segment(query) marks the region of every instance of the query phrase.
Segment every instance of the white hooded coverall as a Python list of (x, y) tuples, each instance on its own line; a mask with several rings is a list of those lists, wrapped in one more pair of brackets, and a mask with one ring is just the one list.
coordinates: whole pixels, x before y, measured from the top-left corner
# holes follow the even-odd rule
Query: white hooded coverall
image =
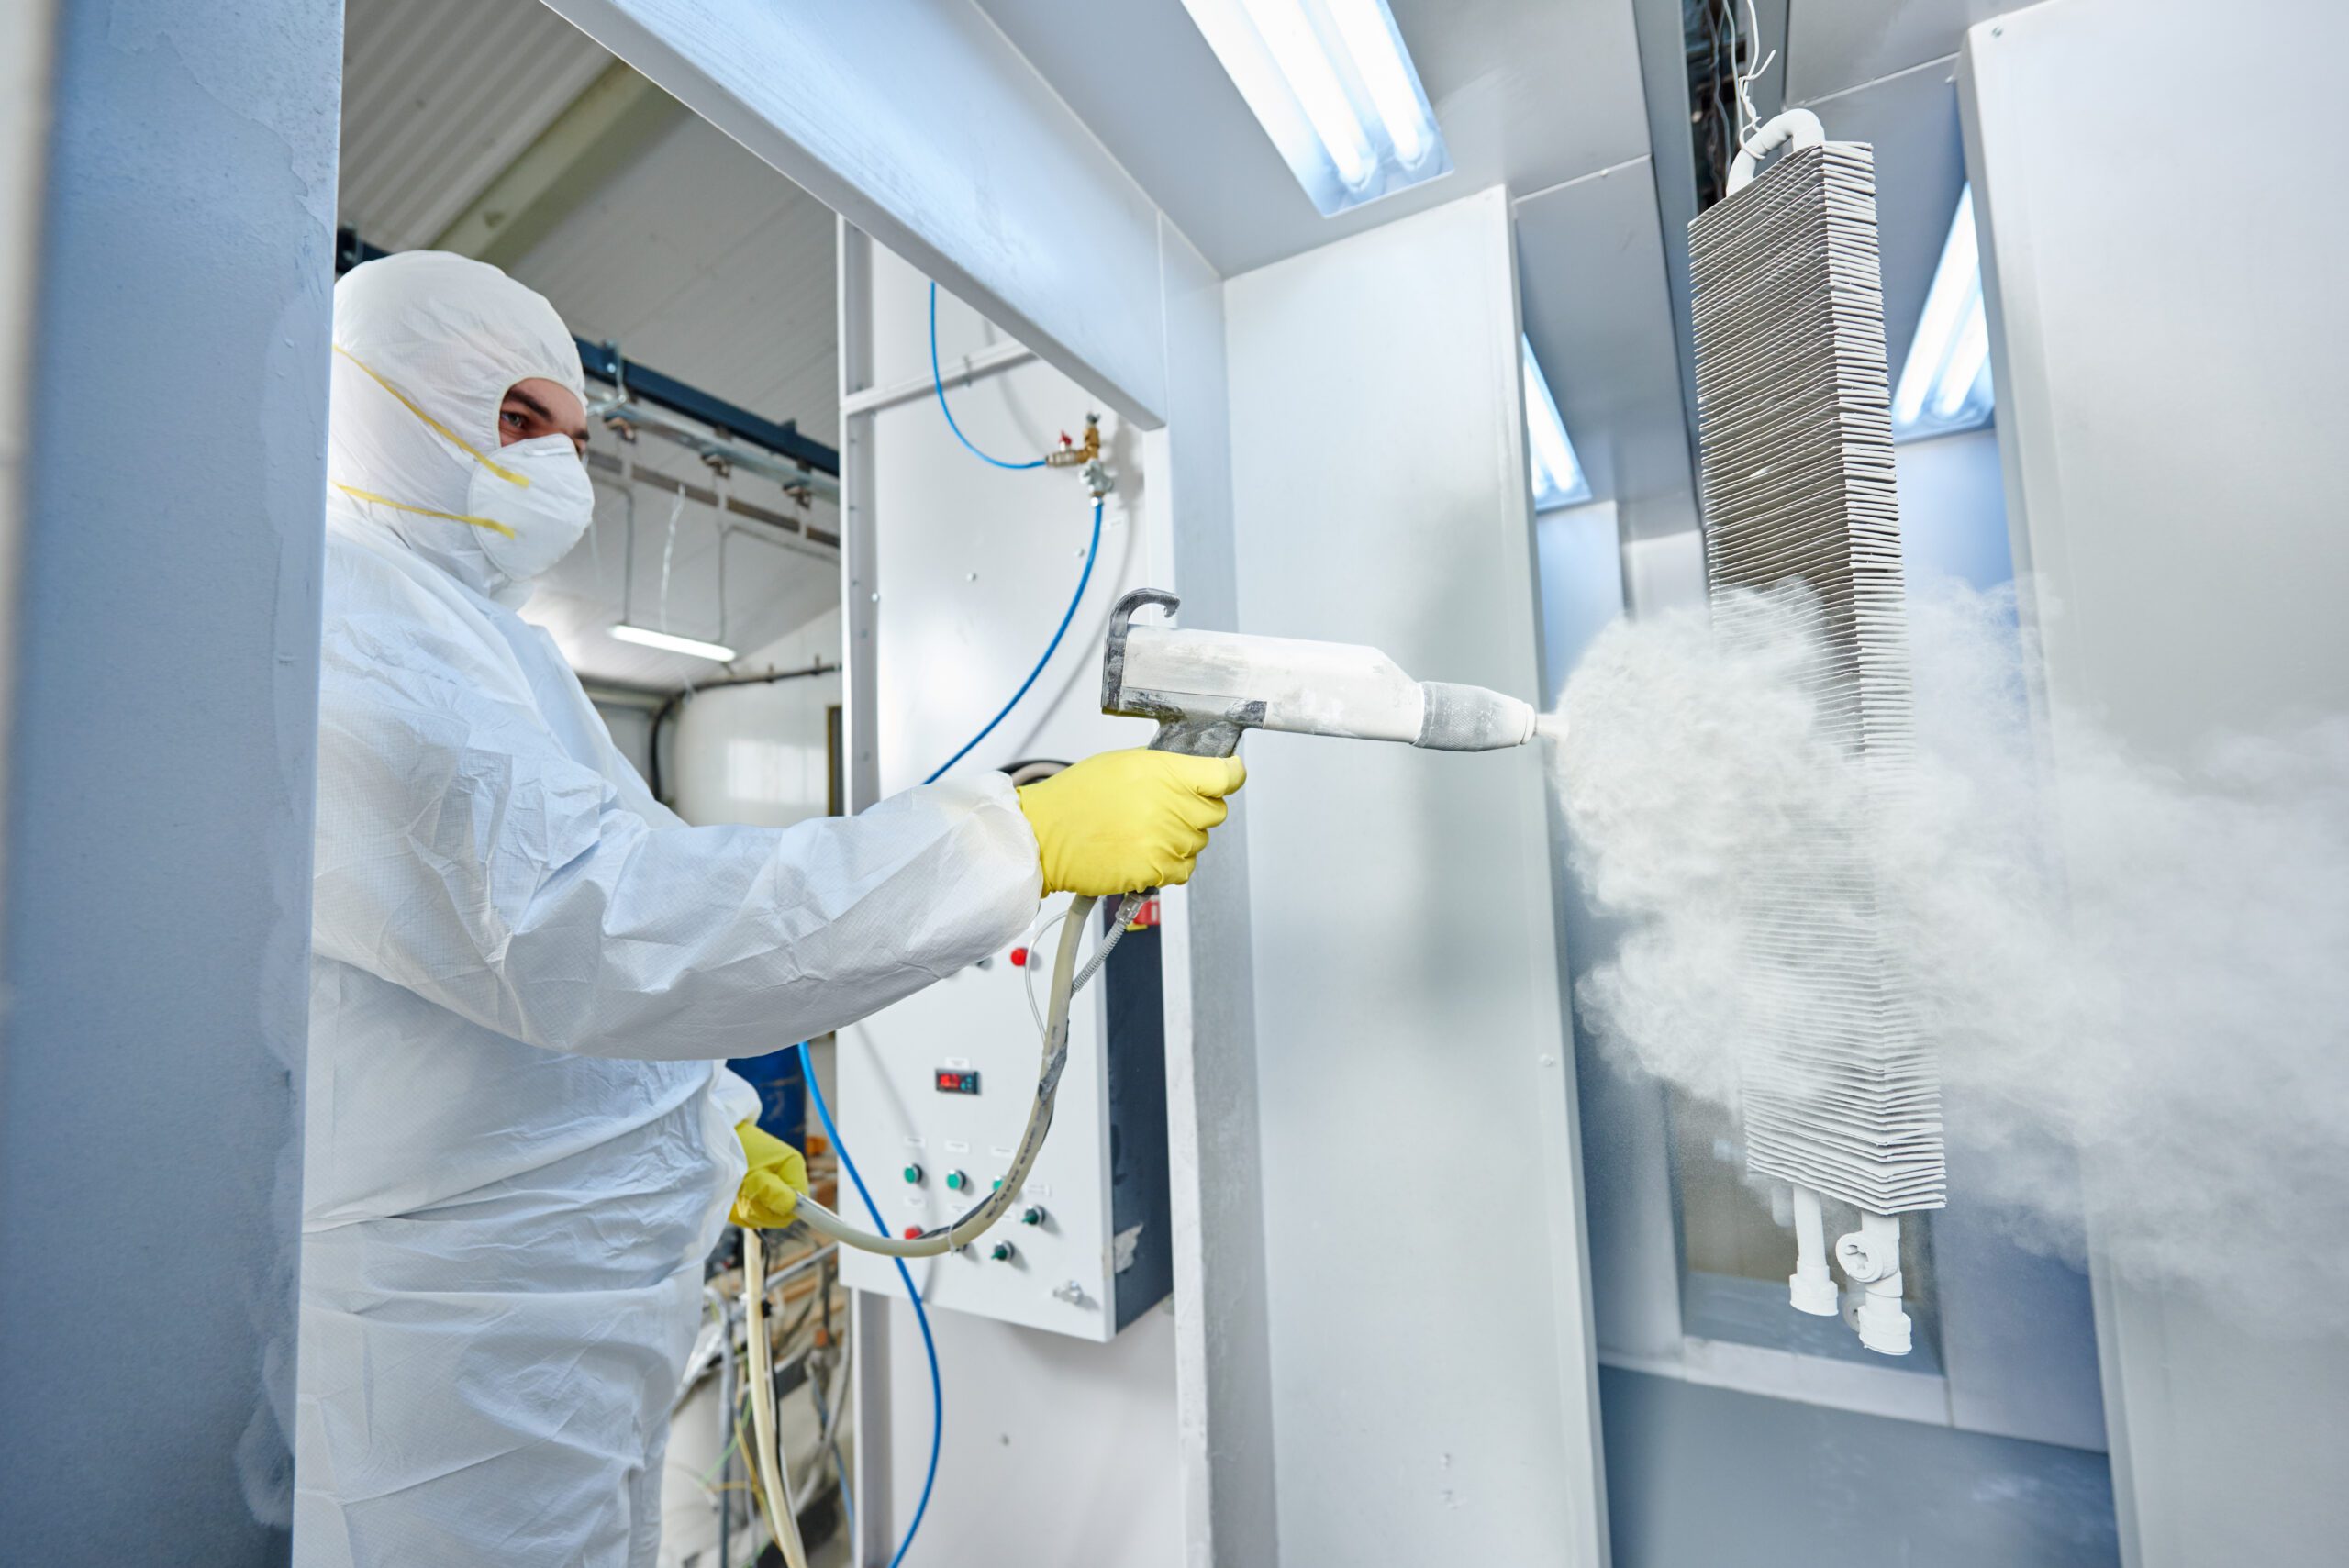
[[(781, 830), (681, 825), (624, 762), (551, 639), (514, 613), (528, 590), (500, 562), (543, 571), (588, 524), (575, 506), (517, 506), (515, 538), (482, 526), (499, 497), (498, 432), (498, 405), (514, 383), (540, 376), (584, 393), (575, 346), (550, 305), (492, 267), (452, 256), (410, 252), (355, 268), (336, 288), (302, 1261), (295, 1560), (297, 1564), (646, 1568), (654, 1561), (666, 1418), (700, 1314), (701, 1271), (744, 1167), (732, 1124), (756, 1115), (756, 1097), (719, 1060), (769, 1052), (863, 1016), (1016, 939), (1038, 906), (1038, 850), (1010, 786), (994, 773), (907, 792), (863, 813)], [(584, 491), (540, 449), (540, 501)]]

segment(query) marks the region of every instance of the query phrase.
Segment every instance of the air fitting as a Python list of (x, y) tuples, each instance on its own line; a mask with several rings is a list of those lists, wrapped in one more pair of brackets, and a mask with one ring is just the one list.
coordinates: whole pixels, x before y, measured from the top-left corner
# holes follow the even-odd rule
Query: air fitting
[(1045, 460), (1047, 465), (1054, 468), (1081, 467), (1100, 460), (1102, 447), (1097, 413), (1087, 413), (1085, 436), (1081, 444), (1063, 431), (1060, 437), (1061, 448), (1049, 453)]
[(1055, 468), (1079, 468), (1093, 497), (1097, 501), (1115, 490), (1115, 482), (1106, 466), (1097, 413), (1087, 413), (1084, 439), (1080, 442), (1063, 432), (1060, 449), (1048, 453), (1044, 461), (1048, 466)]

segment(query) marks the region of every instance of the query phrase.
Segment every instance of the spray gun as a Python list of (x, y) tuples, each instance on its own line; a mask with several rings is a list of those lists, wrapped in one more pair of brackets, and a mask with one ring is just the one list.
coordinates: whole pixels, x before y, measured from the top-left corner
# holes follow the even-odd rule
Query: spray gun
[(1520, 746), (1538, 735), (1561, 737), (1564, 720), (1538, 714), (1529, 703), (1484, 687), (1414, 680), (1380, 651), (1362, 646), (1131, 623), (1135, 610), (1154, 605), (1171, 615), (1180, 603), (1173, 593), (1145, 587), (1128, 594), (1115, 606), (1108, 626), (1103, 672), (1103, 712), (1161, 721), (1151, 748), (1204, 756), (1231, 756), (1247, 728), (1403, 742), (1432, 751), (1479, 751)]
[[(1564, 720), (1538, 714), (1530, 704), (1484, 687), (1413, 680), (1385, 654), (1370, 647), (1132, 624), (1135, 611), (1152, 605), (1171, 615), (1180, 602), (1171, 592), (1144, 588), (1126, 595), (1112, 610), (1103, 660), (1103, 711), (1159, 720), (1152, 749), (1200, 756), (1231, 756), (1248, 729), (1404, 742), (1431, 751), (1482, 751), (1521, 746), (1537, 736), (1563, 738)], [(1144, 896), (1129, 894), (1089, 962), (1078, 968), (1078, 947), (1097, 900), (1081, 895), (1069, 904), (1053, 962), (1039, 1082), (1031, 1112), (1005, 1176), (990, 1195), (952, 1223), (893, 1238), (865, 1234), (810, 1197), (801, 1197), (797, 1211), (814, 1230), (851, 1247), (897, 1257), (935, 1256), (970, 1243), (998, 1220), (1018, 1196), (1043, 1140), (1066, 1060), (1070, 998), (1108, 959)]]

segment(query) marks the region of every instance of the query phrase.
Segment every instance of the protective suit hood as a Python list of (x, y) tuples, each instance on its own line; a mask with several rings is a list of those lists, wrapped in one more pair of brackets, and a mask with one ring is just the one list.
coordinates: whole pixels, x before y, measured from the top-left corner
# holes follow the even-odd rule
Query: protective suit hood
[(526, 584), (565, 554), (592, 520), (592, 489), (567, 439), (549, 437), (501, 448), (498, 417), (505, 393), (521, 380), (545, 377), (584, 399), (584, 384), (574, 341), (551, 303), (493, 266), (450, 253), (415, 250), (361, 264), (336, 284), (329, 447), (329, 517), (340, 527), (385, 531), (475, 591), (509, 606), (527, 596)]

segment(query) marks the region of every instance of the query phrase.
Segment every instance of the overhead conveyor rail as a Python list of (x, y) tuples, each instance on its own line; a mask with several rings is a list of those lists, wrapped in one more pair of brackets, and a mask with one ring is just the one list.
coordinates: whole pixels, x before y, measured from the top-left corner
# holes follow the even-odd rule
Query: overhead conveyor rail
[[(691, 419), (728, 439), (760, 449), (800, 470), (836, 483), (815, 487), (822, 494), (834, 495), (840, 470), (838, 450), (799, 433), (794, 421), (774, 421), (752, 413), (643, 364), (623, 358), (615, 343), (596, 343), (574, 336), (585, 376), (625, 392), (633, 402), (655, 406)], [(338, 276), (362, 262), (391, 253), (364, 240), (354, 228), (345, 226), (337, 229), (336, 269)], [(775, 473), (779, 483), (790, 484), (792, 479)]]

